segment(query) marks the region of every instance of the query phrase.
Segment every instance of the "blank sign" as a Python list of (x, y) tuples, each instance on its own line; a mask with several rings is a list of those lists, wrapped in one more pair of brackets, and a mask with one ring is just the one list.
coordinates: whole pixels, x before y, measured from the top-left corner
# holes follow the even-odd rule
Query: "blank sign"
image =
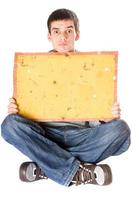
[(39, 121), (78, 121), (98, 120), (111, 119), (113, 118), (111, 110), (113, 104), (116, 100), (117, 72), (117, 62), (118, 52), (84, 52), (80, 53), (70, 53), (66, 54), (54, 53), (15, 53), (14, 76), (14, 98), (16, 98), (19, 109), (19, 114), (28, 118)]

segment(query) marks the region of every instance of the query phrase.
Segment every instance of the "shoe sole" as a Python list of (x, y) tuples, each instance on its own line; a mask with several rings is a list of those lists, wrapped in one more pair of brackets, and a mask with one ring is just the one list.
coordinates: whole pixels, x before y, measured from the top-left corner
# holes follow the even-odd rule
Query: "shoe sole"
[[(99, 171), (99, 173), (102, 173), (98, 175), (100, 176), (99, 177), (101, 176), (101, 180), (100, 181), (100, 177), (98, 181), (98, 177), (97, 175), (96, 182), (98, 185), (107, 185), (111, 184), (112, 180), (112, 174), (111, 169), (108, 165), (104, 164), (99, 164), (101, 165), (97, 165), (94, 171), (94, 173), (97, 172), (96, 174), (98, 174), (98, 169)], [(100, 171), (98, 168), (100, 167), (101, 168)]]
[(36, 180), (36, 176), (35, 173), (34, 173), (37, 168), (37, 167), (36, 163), (32, 162), (24, 162), (26, 163), (22, 163), (19, 169), (19, 177), (21, 181), (28, 182), (32, 182)]

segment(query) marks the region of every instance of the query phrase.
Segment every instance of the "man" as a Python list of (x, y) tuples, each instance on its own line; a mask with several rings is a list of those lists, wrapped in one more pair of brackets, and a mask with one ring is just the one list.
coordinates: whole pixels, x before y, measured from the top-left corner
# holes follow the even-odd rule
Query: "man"
[[(100, 185), (109, 185), (112, 181), (112, 177), (111, 168), (106, 164), (96, 164), (109, 156), (118, 155), (126, 151), (130, 144), (130, 130), (126, 122), (120, 119), (120, 105), (116, 102), (111, 109), (115, 120), (108, 121), (84, 122), (80, 121), (76, 122), (36, 122), (23, 117), (18, 114), (19, 109), (15, 99), (11, 97), (8, 109), (9, 114), (3, 122), (1, 127), (2, 129), (2, 135), (4, 139), (14, 146), (34, 162), (24, 162), (20, 167), (20, 179), (23, 181), (30, 182), (45, 178), (49, 178), (60, 184), (67, 186), (74, 184), (78, 185), (84, 183), (88, 183)], [(74, 47), (75, 42), (79, 39), (80, 34), (79, 29), (79, 22), (75, 13), (66, 9), (58, 9), (51, 13), (48, 19), (47, 26), (48, 24), (48, 38), (52, 43), (54, 52), (66, 53), (76, 51)]]

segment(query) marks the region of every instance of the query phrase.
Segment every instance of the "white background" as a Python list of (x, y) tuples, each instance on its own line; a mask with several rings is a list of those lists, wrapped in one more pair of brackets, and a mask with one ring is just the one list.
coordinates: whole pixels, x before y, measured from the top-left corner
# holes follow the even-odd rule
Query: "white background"
[[(132, 119), (133, 105), (132, 107), (133, 97), (132, 91), (133, 79), (132, 71), (133, 63), (133, 12), (132, 0), (66, 0), (47, 0), (0, 0), (0, 124), (7, 113), (8, 98), (12, 96), (13, 85), (12, 87), (12, 79), (14, 56), (14, 52), (44, 52), (49, 50), (52, 48), (47, 39), (47, 28), (46, 24), (49, 14), (54, 10), (60, 8), (67, 8), (76, 12), (80, 20), (80, 26), (81, 36), (80, 41), (76, 43), (76, 48), (81, 51), (102, 51), (115, 50), (119, 51), (118, 71), (118, 100), (120, 103), (122, 111), (122, 118), (127, 121), (131, 129), (133, 128)], [(36, 182), (28, 184), (20, 181), (18, 175), (19, 165), (28, 159), (13, 147), (0, 138), (0, 199), (33, 199), (65, 199), (100, 199), (104, 200), (121, 199), (132, 199), (132, 190), (133, 169), (132, 164), (133, 160), (132, 155), (133, 151), (131, 146), (127, 152), (120, 156), (108, 158), (104, 162), (111, 166), (113, 173), (113, 183), (109, 186), (101, 187), (99, 186), (89, 185), (67, 188), (49, 180)]]

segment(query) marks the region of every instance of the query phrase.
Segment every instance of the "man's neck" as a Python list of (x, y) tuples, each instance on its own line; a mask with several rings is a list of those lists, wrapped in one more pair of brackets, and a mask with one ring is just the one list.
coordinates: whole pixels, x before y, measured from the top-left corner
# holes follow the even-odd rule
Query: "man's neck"
[[(72, 52), (77, 52), (77, 50), (71, 50), (67, 52), (64, 52), (65, 53)], [(54, 49), (50, 50), (50, 52), (59, 52), (56, 50)], [(63, 52), (60, 52), (58, 53), (62, 53), (63, 53)]]

